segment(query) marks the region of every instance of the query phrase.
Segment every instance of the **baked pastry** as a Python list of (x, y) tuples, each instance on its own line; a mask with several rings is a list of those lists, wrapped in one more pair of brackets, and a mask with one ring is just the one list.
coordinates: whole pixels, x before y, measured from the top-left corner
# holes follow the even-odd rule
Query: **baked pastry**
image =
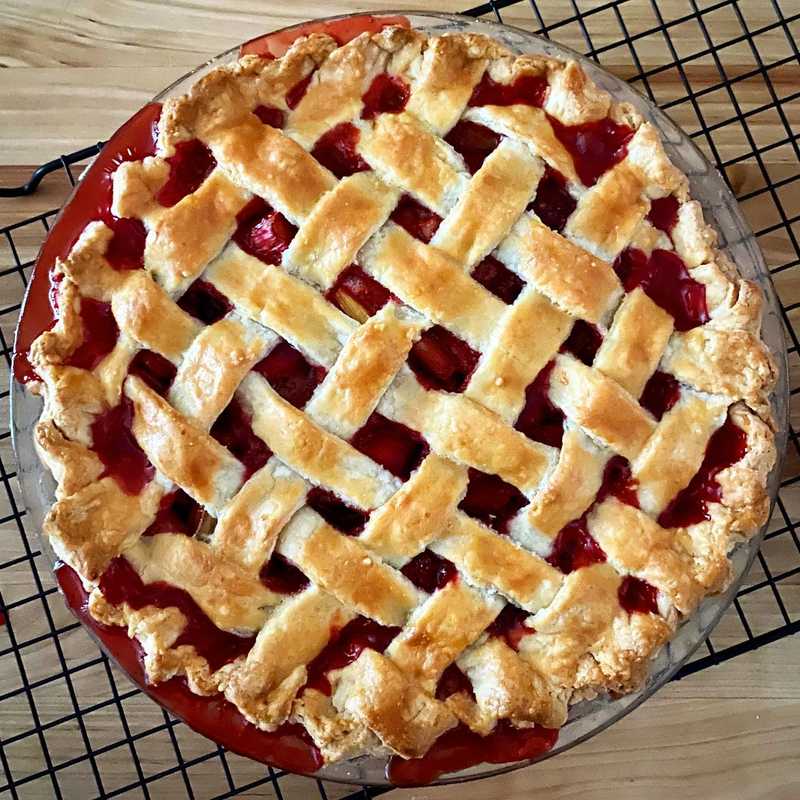
[(766, 479), (775, 459), (770, 399), (776, 369), (759, 335), (762, 295), (720, 251), (683, 174), (671, 164), (653, 127), (593, 84), (575, 63), (511, 54), (490, 38), (466, 33), (434, 38), (397, 26), (341, 44), (323, 33), (301, 38), (278, 60), (251, 55), (204, 75), (187, 95), (164, 103), (153, 155), (120, 163), (111, 177), (110, 205), (91, 221), (52, 277), (57, 324), (34, 342), (30, 354), (45, 405), (34, 434), (39, 453), (59, 484), (43, 530), (60, 558), (82, 577), (93, 618), (138, 638), (150, 682), (183, 676), (196, 695), (221, 694), (261, 730), (301, 722), (326, 762), (373, 752), (418, 759), (453, 728), (485, 736), (559, 728), (576, 698), (635, 689), (654, 654), (703, 597), (726, 586), (731, 546), (766, 522)]

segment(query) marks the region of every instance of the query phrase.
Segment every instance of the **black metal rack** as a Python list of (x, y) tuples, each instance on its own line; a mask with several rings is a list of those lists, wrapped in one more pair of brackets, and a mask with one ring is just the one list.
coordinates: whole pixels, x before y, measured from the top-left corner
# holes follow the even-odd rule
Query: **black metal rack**
[[(6, 777), (0, 780), (0, 797), (150, 797), (228, 798), (265, 785), (278, 798), (371, 798), (386, 790), (362, 789), (356, 792), (276, 770), (239, 758), (197, 735), (130, 686), (63, 607), (34, 530), (29, 530), (16, 478), (7, 414), (3, 414), (0, 432), (0, 620), (0, 686), (0, 760)], [(757, 204), (755, 233), (766, 253), (779, 292), (797, 278), (800, 265), (800, 145), (790, 122), (789, 106), (800, 98), (796, 89), (800, 54), (794, 35), (800, 35), (800, 13), (786, 14), (778, 0), (684, 1), (682, 14), (666, 12), (676, 6), (652, 0), (554, 3), (518, 0), (490, 0), (465, 13), (525, 26), (532, 31), (575, 45), (576, 36), (585, 54), (601, 63), (626, 61), (625, 77), (664, 110), (672, 114), (716, 164), (747, 212)], [(678, 679), (800, 631), (800, 550), (799, 527), (800, 438), (792, 425), (786, 468), (771, 525), (747, 583), (701, 653), (679, 672)], [(0, 368), (8, 385), (15, 322), (36, 253), (56, 209), (0, 228)], [(74, 185), (72, 166), (97, 153), (99, 144), (43, 164), (25, 187), (0, 190), (0, 198), (30, 194), (46, 174), (62, 170)], [(800, 391), (800, 342), (795, 324), (800, 302), (781, 306), (788, 346), (792, 400)], [(738, 164), (754, 160), (758, 174), (756, 187), (740, 186)], [(750, 60), (752, 68), (732, 74), (726, 67), (728, 48), (738, 48), (737, 58)], [(763, 142), (758, 121), (766, 119), (783, 134), (773, 141)], [(691, 83), (699, 65), (716, 77), (696, 90)], [(787, 163), (775, 175), (764, 161), (767, 153)], [(718, 41), (716, 30), (733, 25), (741, 32)], [(70, 699), (69, 714), (54, 712), (57, 697)], [(700, 50), (685, 51), (694, 37), (701, 42)], [(660, 63), (646, 69), (645, 52)], [(8, 406), (9, 391), (3, 391), (0, 401)], [(202, 779), (194, 769), (203, 764)]]

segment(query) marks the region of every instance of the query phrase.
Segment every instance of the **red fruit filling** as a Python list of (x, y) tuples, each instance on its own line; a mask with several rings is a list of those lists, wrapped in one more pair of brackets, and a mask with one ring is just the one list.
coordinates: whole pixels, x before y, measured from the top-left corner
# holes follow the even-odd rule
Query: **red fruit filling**
[(468, 678), (459, 668), (455, 663), (451, 663), (442, 674), (437, 684), (435, 696), (439, 701), (444, 700), (454, 694), (461, 692), (466, 692), (474, 701), (474, 693), (472, 685)]
[(542, 222), (550, 228), (559, 232), (563, 230), (569, 217), (576, 208), (577, 202), (568, 191), (566, 178), (559, 172), (548, 165), (538, 185), (536, 195), (529, 208), (533, 210)]
[(535, 633), (535, 628), (525, 622), (532, 615), (527, 611), (508, 603), (487, 629), (489, 635), (504, 639), (509, 646), (516, 651), (519, 647), (520, 642), (525, 636)]
[(471, 277), (507, 304), (512, 304), (525, 286), (525, 282), (514, 273), (509, 270), (498, 260), (491, 256), (487, 256), (474, 268)]
[(303, 408), (311, 397), (315, 389), (324, 378), (326, 373), (325, 368), (309, 363), (302, 354), (287, 342), (281, 340), (253, 369), (265, 377), (275, 391), (282, 397), (297, 408)]
[(333, 493), (319, 487), (314, 487), (308, 493), (306, 503), (328, 522), (332, 526), (347, 535), (357, 535), (362, 531), (369, 517), (368, 513), (357, 508), (352, 507), (340, 499)]
[(428, 445), (420, 434), (401, 424), (388, 419), (374, 411), (365, 424), (351, 439), (351, 443), (356, 449), (365, 454), (384, 467), (390, 472), (403, 480), (407, 480), (428, 453)]
[(322, 135), (315, 144), (311, 154), (316, 160), (332, 172), (336, 177), (341, 178), (363, 171), (369, 170), (371, 166), (356, 152), (359, 139), (359, 131), (352, 123), (344, 122), (337, 125)]
[(174, 155), (166, 159), (170, 166), (169, 177), (156, 196), (156, 200), (163, 206), (170, 207), (175, 205), (186, 196), (196, 191), (213, 170), (217, 162), (208, 147), (198, 140), (194, 139), (176, 145)]
[(589, 533), (586, 524), (586, 514), (564, 526), (555, 539), (551, 553), (546, 560), (567, 575), (577, 569), (606, 561), (606, 554)]
[(458, 507), (467, 514), (479, 520), (502, 534), (507, 534), (509, 521), (528, 501), (517, 488), (506, 482), (498, 476), (482, 472), (474, 468), (468, 468), (469, 481), (466, 494)]
[(234, 308), (229, 300), (210, 283), (203, 280), (196, 280), (177, 302), (178, 307), (207, 325), (213, 324), (228, 314)]
[(676, 331), (685, 331), (703, 324), (709, 319), (706, 303), (705, 286), (691, 277), (681, 259), (674, 252), (656, 249), (648, 256), (641, 250), (629, 248), (621, 253), (614, 262), (613, 266), (626, 291), (631, 291), (638, 286), (657, 304), (673, 316)]
[(648, 221), (655, 227), (670, 235), (677, 222), (679, 205), (679, 201), (671, 195), (664, 198), (656, 199), (651, 202), (651, 207), (647, 217)]
[(381, 113), (399, 113), (404, 109), (410, 96), (410, 89), (407, 83), (400, 77), (382, 73), (374, 78), (369, 88), (362, 98), (364, 105), (361, 115), (362, 119), (371, 119)]
[(626, 576), (619, 587), (618, 594), (620, 605), (629, 613), (658, 613), (657, 597), (658, 591), (655, 587), (647, 582), (631, 576)]
[(647, 382), (639, 400), (640, 404), (658, 420), (662, 418), (664, 414), (672, 408), (679, 399), (681, 391), (679, 382), (671, 375), (657, 370)]
[(253, 646), (256, 636), (241, 636), (221, 630), (213, 623), (188, 592), (164, 582), (144, 583), (135, 570), (124, 557), (119, 556), (110, 563), (100, 580), (100, 589), (107, 600), (115, 606), (124, 603), (137, 610), (149, 605), (159, 608), (178, 608), (186, 619), (185, 627), (172, 646), (176, 648), (186, 644), (194, 646), (198, 654), (209, 662), (209, 667), (213, 671), (241, 656), (246, 655)]
[(402, 227), (414, 237), (428, 244), (441, 223), (442, 218), (435, 213), (418, 202), (409, 195), (403, 195), (389, 218)]
[(247, 204), (237, 215), (238, 226), (232, 238), (243, 251), (270, 265), (281, 264), (282, 254), (289, 246), (298, 229), (281, 214), (273, 209), (263, 199), (256, 197)]
[(716, 478), (720, 472), (741, 460), (747, 450), (747, 437), (745, 432), (729, 418), (710, 438), (703, 461), (698, 472), (689, 483), (671, 502), (658, 519), (659, 524), (664, 528), (683, 527), (709, 519), (708, 504), (721, 500), (722, 490)]
[(514, 427), (533, 440), (556, 447), (560, 447), (563, 435), (564, 415), (550, 400), (548, 396), (551, 375), (555, 362), (551, 361), (540, 371), (535, 379), (526, 389), (526, 402), (516, 422)]
[(245, 480), (261, 468), (271, 456), (271, 452), (265, 442), (254, 434), (251, 424), (251, 417), (235, 397), (216, 420), (210, 431), (211, 436), (228, 449), (245, 467)]
[(478, 362), (480, 354), (472, 349), (468, 344), (441, 326), (435, 325), (425, 331), (409, 352), (408, 363), (422, 385), (427, 389), (437, 389), (450, 392), (460, 392), (464, 390)]
[(159, 354), (149, 350), (140, 350), (134, 357), (129, 366), (128, 375), (135, 375), (140, 378), (152, 389), (161, 396), (166, 395), (174, 380), (177, 370), (174, 364)]
[(197, 502), (182, 490), (178, 488), (162, 497), (155, 519), (142, 535), (150, 536), (162, 533), (177, 533), (192, 536), (197, 532), (203, 520), (205, 513), (202, 508)]
[(418, 588), (430, 594), (452, 582), (458, 579), (458, 570), (452, 562), (428, 550), (424, 550), (402, 567), (401, 572)]
[(139, 494), (147, 483), (154, 477), (155, 469), (139, 446), (132, 432), (132, 424), (135, 412), (132, 401), (123, 394), (118, 405), (98, 415), (91, 426), (93, 449), (106, 468), (104, 475), (113, 477), (125, 492), (132, 495)]
[(608, 170), (624, 158), (627, 153), (627, 145), (635, 132), (628, 126), (616, 123), (609, 118), (587, 123), (571, 126), (564, 125), (554, 118), (550, 117), (550, 122), (556, 136), (572, 156), (577, 174), (584, 185), (590, 188)]
[(591, 366), (597, 351), (602, 343), (603, 339), (602, 335), (596, 326), (583, 320), (576, 320), (566, 341), (561, 345), (560, 352), (570, 353), (587, 366)]
[(357, 659), (367, 647), (382, 654), (400, 631), (400, 627), (387, 627), (365, 617), (357, 617), (338, 631), (334, 631), (328, 644), (307, 666), (307, 681), (306, 688), (315, 689), (327, 695), (331, 695), (331, 686), (327, 678), (329, 671), (343, 668)]
[(300, 80), (290, 88), (285, 97), (286, 104), (291, 110), (295, 109), (305, 95), (309, 85), (316, 70), (312, 70), (309, 74)]
[(257, 116), (261, 122), (277, 129), (282, 129), (285, 124), (285, 114), (281, 109), (271, 106), (259, 105), (252, 112)]
[(64, 365), (91, 371), (114, 349), (119, 336), (119, 329), (113, 314), (110, 303), (105, 303), (83, 296), (80, 303), (80, 314), (83, 330), (83, 341), (70, 355), (65, 361)]
[(362, 270), (359, 266), (352, 264), (340, 273), (335, 283), (326, 294), (326, 298), (347, 313), (352, 310), (352, 306), (342, 294), (346, 295), (355, 302), (358, 307), (368, 317), (373, 315), (388, 302), (393, 299), (393, 295), (388, 290)]
[(478, 171), (486, 158), (499, 144), (503, 137), (489, 128), (478, 123), (462, 120), (453, 127), (445, 137), (446, 141), (463, 157), (469, 171), (473, 174)]
[(309, 584), (308, 578), (294, 565), (281, 555), (277, 553), (273, 553), (272, 557), (262, 568), (259, 575), (262, 584), (272, 591), (281, 594), (295, 594), (306, 588)]
[(504, 84), (496, 82), (485, 72), (479, 84), (474, 89), (468, 102), (468, 106), (483, 106), (487, 105), (506, 106), (520, 104), (542, 108), (545, 100), (549, 84), (546, 76), (526, 75), (520, 75), (511, 84)]

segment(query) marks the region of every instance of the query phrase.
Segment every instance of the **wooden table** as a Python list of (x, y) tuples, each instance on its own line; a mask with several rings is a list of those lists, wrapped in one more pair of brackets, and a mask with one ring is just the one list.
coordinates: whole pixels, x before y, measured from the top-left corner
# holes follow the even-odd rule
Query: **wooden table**
[[(264, 31), (307, 18), (366, 8), (365, 4), (304, 0), (291, 4), (260, 4), (254, 1), (159, 3), (133, 0), (123, 3), (99, 3), (88, 0), (7, 0), (0, 9), (0, 89), (0, 185), (13, 185), (27, 178), (33, 165), (102, 139), (153, 94), (183, 72), (212, 55)], [(800, 638), (792, 637), (665, 687), (657, 696), (601, 736), (541, 765), (487, 781), (449, 788), (399, 791), (391, 795), (399, 800), (477, 800), (487, 798), (589, 798), (593, 800), (744, 799), (795, 800), (800, 796)], [(59, 204), (65, 192), (64, 180), (51, 179), (29, 200), (0, 200), (0, 225)], [(767, 167), (775, 180), (797, 171), (798, 165), (786, 147), (766, 154)], [(720, 91), (704, 97), (701, 107), (708, 123), (731, 116), (729, 97)], [(635, 1), (625, 7), (625, 19), (632, 34), (654, 24), (649, 4)], [(747, 80), (738, 86), (737, 97), (746, 108), (769, 102), (763, 83)], [(695, 88), (718, 78), (710, 56), (688, 63), (686, 69)], [(731, 74), (752, 68), (752, 59), (744, 43), (725, 51), (725, 66)], [(745, 0), (740, 4), (752, 29), (773, 21), (767, 3)], [(706, 48), (700, 28), (687, 26), (674, 34), (682, 54)], [(672, 59), (657, 37), (638, 49), (645, 69)], [(620, 37), (613, 17), (593, 20), (592, 36), (597, 45)], [(798, 270), (790, 270), (777, 282), (784, 304), (800, 298)], [(759, 185), (758, 169), (748, 160), (731, 172), (739, 189)], [(608, 52), (602, 62), (622, 75), (631, 74), (630, 56), (624, 48)], [(761, 243), (772, 264), (786, 262), (788, 244), (778, 235)], [(742, 134), (733, 130), (715, 137), (722, 159), (737, 154)], [(660, 97), (679, 96), (683, 90), (673, 70), (655, 80)], [(533, 13), (522, 4), (503, 13), (506, 21), (535, 29)], [(585, 50), (581, 29), (573, 23), (554, 34), (562, 43)], [(760, 140), (784, 135), (773, 116), (752, 125)], [(733, 17), (721, 14), (708, 24), (732, 37), (742, 33)], [(797, 86), (800, 73), (796, 63), (776, 71), (772, 80)], [(744, 208), (754, 227), (769, 224), (763, 204), (754, 203)], [(665, 20), (687, 12), (688, 2), (659, 2)], [(764, 34), (765, 52), (787, 47), (782, 33)], [(565, 2), (539, 2), (551, 19), (565, 16)], [(316, 788), (298, 777), (294, 797), (316, 797)], [(782, 586), (786, 602), (800, 608), (800, 586)], [(144, 742), (139, 749), (144, 759), (164, 760), (164, 753)], [(158, 798), (185, 797), (183, 786), (176, 781), (174, 792), (166, 785), (159, 790)], [(687, 111), (674, 114), (677, 122), (693, 130), (698, 123)], [(462, 11), (466, 4), (453, 0), (440, 0), (440, 10)], [(69, 710), (69, 698), (54, 696), (44, 702)], [(800, 201), (795, 183), (794, 196), (785, 198), (796, 214)], [(425, 0), (404, 0), (401, 6), (426, 8)], [(84, 797), (78, 773), (71, 797)], [(372, 0), (370, 11), (392, 6), (385, 0)], [(128, 713), (151, 714), (146, 701)], [(796, 106), (789, 109), (790, 121), (797, 126), (800, 115)], [(215, 762), (208, 762), (208, 782), (214, 783)], [(273, 797), (265, 787), (247, 796)], [(328, 786), (330, 797), (341, 796), (343, 790)], [(24, 797), (50, 797), (46, 789), (39, 794), (27, 792)], [(102, 770), (125, 769), (124, 765), (109, 763)], [(13, 721), (0, 719), (0, 734)], [(771, 610), (760, 609), (766, 627)], [(100, 731), (111, 722), (96, 721)]]

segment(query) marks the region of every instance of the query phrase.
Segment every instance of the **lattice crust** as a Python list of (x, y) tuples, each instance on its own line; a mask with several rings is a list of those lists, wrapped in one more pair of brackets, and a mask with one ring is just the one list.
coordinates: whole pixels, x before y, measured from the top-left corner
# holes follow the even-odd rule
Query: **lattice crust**
[[(90, 611), (100, 621), (125, 625), (144, 647), (147, 676), (155, 682), (182, 673), (199, 695), (221, 692), (258, 726), (272, 731), (289, 719), (303, 722), (328, 761), (374, 751), (417, 757), (458, 720), (485, 735), (503, 718), (519, 726), (564, 724), (571, 698), (634, 688), (680, 617), (727, 583), (729, 548), (761, 526), (767, 514), (766, 478), (775, 458), (769, 400), (776, 370), (759, 334), (762, 295), (720, 253), (682, 174), (669, 162), (654, 128), (592, 84), (576, 64), (510, 54), (488, 38), (467, 34), (428, 39), (414, 31), (391, 27), (340, 46), (323, 34), (300, 39), (277, 61), (250, 56), (205, 75), (188, 94), (163, 106), (156, 156), (122, 163), (113, 175), (113, 213), (145, 224), (144, 270), (116, 270), (107, 258), (114, 232), (102, 222), (91, 222), (57, 269), (59, 320), (30, 350), (46, 405), (35, 433), (37, 448), (59, 484), (44, 530), (57, 552), (92, 588)], [(108, 602), (99, 578), (122, 555), (145, 584), (162, 581), (186, 592), (218, 629), (255, 637), (250, 652), (214, 670), (192, 644), (179, 643), (187, 619), (177, 607)], [(628, 247), (673, 252), (705, 295), (705, 323), (683, 326), (645, 285), (626, 291), (612, 262)], [(433, 324), (442, 327), (480, 354), (462, 392), (422, 387), (410, 365), (410, 354)], [(704, 520), (662, 528), (665, 510), (701, 469), (712, 436), (725, 424), (736, 425), (745, 452), (719, 472)], [(130, 434), (154, 469), (153, 479), (133, 493), (111, 475), (99, 455), (95, 422), (117, 406), (130, 409)], [(556, 128), (607, 120), (632, 129), (626, 152), (589, 187)], [(400, 630), (383, 652), (367, 647), (352, 663), (326, 674), (332, 694), (309, 682), (309, 666), (343, 626), (360, 617)], [(424, 457), (404, 481), (356, 445), (357, 434), (377, 413), (425, 438)], [(267, 202), (296, 232), (275, 267), (232, 241), (238, 218), (255, 196)], [(255, 366), (286, 341), (326, 375), (302, 408), (290, 403)], [(466, 512), (474, 470), (499, 477), (518, 492), (523, 504), (500, 533)], [(71, 365), (85, 338), (83, 302), (107, 303), (120, 333), (114, 346), (92, 370)], [(158, 201), (180, 147), (197, 139), (214, 156), (210, 173), (172, 206)], [(546, 401), (566, 418), (559, 445), (530, 439), (518, 421), (531, 386), (550, 369)], [(269, 454), (254, 472), (218, 440), (214, 426), (234, 399)], [(353, 125), (362, 170), (338, 180), (311, 151), (340, 122)], [(178, 486), (206, 516), (193, 536), (146, 532), (165, 497)], [(352, 263), (392, 294), (377, 314), (335, 299), (337, 281)], [(561, 231), (549, 228), (530, 204), (553, 169), (564, 176), (574, 207)], [(501, 139), (475, 172), (445, 139), (458, 123), (482, 124)], [(539, 79), (544, 92), (540, 103), (476, 104), (469, 100), (485, 77), (500, 85)], [(311, 507), (316, 486), (369, 516), (361, 531), (348, 536)], [(409, 89), (405, 108), (362, 118), (363, 98), (376, 77), (387, 75)], [(426, 550), (451, 563), (458, 577), (422, 590), (400, 570)], [(428, 244), (390, 218), (404, 194), (442, 218)], [(566, 570), (557, 555), (560, 537), (577, 523), (606, 557)], [(205, 326), (180, 301), (199, 278), (223, 296), (231, 309)], [(298, 568), (311, 583), (293, 596), (273, 591), (258, 578), (263, 567), (279, 556)], [(508, 303), (474, 279), (473, 270), (490, 254), (523, 286)], [(676, 378), (681, 398), (658, 419), (639, 401), (657, 369)], [(175, 366), (171, 387), (161, 393), (127, 369), (141, 351), (151, 351)], [(607, 471), (627, 458), (634, 499), (601, 492)], [(620, 594), (632, 579), (652, 589), (658, 609), (625, 610)], [(603, 339), (592, 360), (573, 355), (567, 337), (591, 324)], [(489, 628), (509, 602), (529, 615), (516, 639)], [(677, 216), (669, 234), (650, 223), (653, 200), (674, 196)], [(457, 665), (472, 687), (443, 697), (436, 689), (450, 665)], [(284, 119), (282, 130), (262, 121), (264, 106)], [(305, 94), (287, 101), (305, 79)]]

